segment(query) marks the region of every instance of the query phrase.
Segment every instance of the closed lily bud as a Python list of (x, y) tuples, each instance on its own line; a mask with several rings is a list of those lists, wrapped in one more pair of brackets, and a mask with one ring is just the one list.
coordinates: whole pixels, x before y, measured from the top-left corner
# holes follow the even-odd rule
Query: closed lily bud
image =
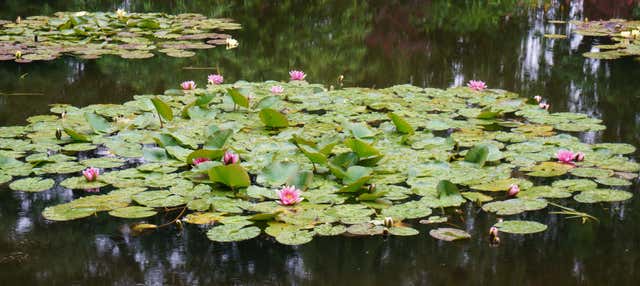
[(239, 155), (235, 154), (231, 152), (228, 151), (224, 153), (223, 160), (222, 160), (224, 165), (228, 165), (238, 163), (239, 159)]
[(16, 59), (21, 59), (22, 57), (22, 52), (20, 50), (16, 50), (14, 55)]
[(384, 220), (384, 226), (387, 227), (392, 227), (394, 225), (394, 221), (392, 217), (385, 217)]
[(57, 140), (61, 140), (62, 136), (62, 130), (59, 128), (57, 128), (55, 134)]
[(508, 192), (508, 194), (509, 196), (513, 196), (517, 195), (520, 191), (519, 186), (516, 184), (512, 184), (509, 189)]
[(540, 103), (542, 101), (542, 97), (538, 95), (536, 95), (535, 97), (534, 95), (534, 100), (535, 98), (536, 102)]
[(585, 154), (582, 152), (577, 152), (575, 155), (575, 156), (574, 160), (578, 162), (580, 162), (584, 160)]

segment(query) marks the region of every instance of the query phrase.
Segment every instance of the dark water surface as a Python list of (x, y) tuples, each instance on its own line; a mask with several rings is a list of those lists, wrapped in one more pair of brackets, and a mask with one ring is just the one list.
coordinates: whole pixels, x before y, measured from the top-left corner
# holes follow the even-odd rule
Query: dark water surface
[[(306, 70), (309, 81), (335, 85), (338, 75), (344, 75), (346, 86), (382, 87), (404, 83), (443, 88), (459, 85), (473, 78), (485, 80), (489, 86), (512, 90), (526, 96), (542, 95), (550, 100), (552, 111), (582, 112), (602, 119), (607, 126), (607, 131), (580, 135), (585, 142), (624, 142), (640, 146), (640, 62), (630, 59), (602, 61), (583, 58), (581, 54), (603, 40), (572, 35), (564, 40), (544, 39), (544, 33), (568, 33), (569, 26), (546, 23), (550, 19), (638, 18), (640, 11), (636, 1), (525, 1), (521, 0), (485, 1), (281, 1), (33, 1), (7, 0), (0, 2), (0, 19), (46, 14), (61, 10), (109, 11), (118, 8), (134, 11), (198, 12), (210, 16), (235, 18), (244, 28), (231, 34), (240, 41), (240, 48), (228, 51), (220, 48), (198, 52), (196, 57), (181, 59), (160, 57), (144, 60), (125, 60), (113, 57), (85, 61), (68, 57), (45, 63), (17, 64), (9, 61), (0, 63), (0, 126), (23, 124), (28, 116), (47, 113), (50, 103), (68, 103), (81, 106), (96, 103), (122, 103), (136, 94), (158, 93), (191, 78), (204, 85), (208, 70), (185, 70), (184, 67), (219, 67), (227, 81), (285, 79), (290, 68)], [(495, 248), (488, 245), (486, 232), (496, 219), (470, 204), (451, 220), (474, 236), (467, 242), (445, 243), (429, 238), (427, 228), (420, 225), (421, 235), (413, 237), (369, 238), (319, 238), (299, 247), (284, 246), (265, 238), (224, 244), (208, 241), (203, 230), (192, 225), (181, 231), (170, 227), (145, 236), (131, 236), (125, 221), (101, 216), (72, 222), (48, 223), (39, 215), (46, 206), (70, 200), (74, 193), (61, 189), (35, 194), (13, 192), (0, 186), (0, 285), (230, 285), (638, 285), (640, 276), (640, 195), (636, 186), (634, 199), (624, 203), (574, 207), (597, 216), (602, 222), (585, 224), (541, 211), (519, 216), (547, 223), (551, 227), (542, 234), (522, 236), (502, 235), (503, 245)], [(5, 95), (1, 93), (38, 93), (42, 95)]]

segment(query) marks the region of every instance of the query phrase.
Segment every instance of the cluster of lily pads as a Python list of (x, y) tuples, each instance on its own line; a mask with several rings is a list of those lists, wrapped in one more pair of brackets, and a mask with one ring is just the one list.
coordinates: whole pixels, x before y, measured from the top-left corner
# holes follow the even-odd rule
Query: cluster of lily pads
[[(507, 91), (486, 88), (485, 83), (473, 82), (467, 87), (440, 89), (401, 85), (383, 89), (351, 88), (328, 90), (321, 85), (307, 83), (303, 72), (291, 71), (291, 81), (254, 83), (241, 81), (224, 85), (222, 75), (210, 75), (205, 89), (189, 83), (160, 95), (138, 95), (125, 104), (97, 104), (79, 108), (67, 105), (52, 105), (51, 114), (30, 117), (26, 126), (0, 127), (0, 184), (7, 183), (15, 191), (40, 192), (60, 187), (79, 191), (77, 200), (48, 207), (42, 213), (47, 220), (64, 221), (88, 217), (103, 212), (115, 217), (139, 220), (156, 216), (160, 212), (179, 212), (178, 218), (169, 223), (203, 225), (210, 240), (222, 242), (250, 239), (265, 233), (283, 244), (304, 244), (315, 236), (350, 235), (415, 235), (420, 232), (410, 224), (442, 224), (448, 221), (446, 209), (458, 208), (464, 204), (478, 204), (485, 211), (505, 218), (489, 232), (531, 233), (546, 230), (546, 225), (536, 222), (513, 219), (513, 215), (543, 209), (570, 199), (583, 203), (615, 202), (629, 199), (633, 195), (626, 190), (640, 169), (640, 165), (625, 156), (636, 151), (635, 147), (627, 144), (588, 144), (565, 132), (593, 132), (605, 129), (600, 120), (581, 114), (564, 112), (552, 113), (539, 104), (540, 98), (526, 99)], [(469, 234), (459, 229), (444, 227), (430, 230), (431, 236), (445, 240), (468, 238)], [(153, 229), (161, 227), (143, 220), (136, 229)]]
[(127, 13), (120, 10), (116, 12), (57, 12), (52, 17), (44, 16), (31, 16), (24, 19), (18, 18), (14, 21), (0, 20), (0, 60), (14, 60), (21, 63), (42, 60), (53, 60), (65, 54), (73, 55), (86, 59), (94, 59), (106, 55), (117, 55), (123, 58), (140, 59), (154, 57), (152, 51), (156, 50), (172, 57), (190, 57), (196, 54), (191, 50), (212, 48), (218, 45), (225, 45), (231, 49), (239, 44), (228, 35), (219, 33), (220, 31), (240, 29), (240, 25), (228, 19), (218, 19), (208, 18), (200, 14), (187, 14), (171, 15), (163, 13)]
[(640, 21), (631, 21), (619, 19), (610, 19), (612, 20), (594, 21), (574, 21), (570, 22), (575, 26), (575, 32), (581, 35), (588, 36), (607, 37), (614, 43), (608, 44), (604, 44), (593, 46), (599, 50), (583, 53), (585, 57), (597, 59), (616, 59), (627, 56), (640, 56)]

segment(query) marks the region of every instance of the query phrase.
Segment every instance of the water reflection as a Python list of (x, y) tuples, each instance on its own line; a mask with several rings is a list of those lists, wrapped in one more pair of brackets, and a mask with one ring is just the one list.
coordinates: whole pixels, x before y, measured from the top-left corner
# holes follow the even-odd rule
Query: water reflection
[[(217, 5), (205, 5), (203, 1), (27, 1), (9, 0), (0, 5), (3, 18), (65, 10), (151, 10), (184, 12), (197, 11), (212, 16), (233, 17), (246, 27), (235, 36), (242, 42), (240, 49), (199, 51), (197, 57), (185, 59), (158, 57), (138, 62), (109, 57), (89, 62), (66, 57), (53, 62), (24, 65), (0, 62), (0, 92), (43, 92), (43, 96), (0, 96), (0, 125), (22, 124), (29, 115), (46, 113), (51, 102), (81, 105), (127, 101), (135, 93), (159, 92), (185, 79), (196, 78), (204, 83), (205, 71), (183, 70), (185, 66), (204, 67), (219, 66), (228, 79), (260, 80), (285, 78), (288, 68), (298, 67), (308, 72), (312, 81), (334, 84), (338, 75), (345, 74), (347, 85), (381, 87), (401, 83), (440, 87), (458, 86), (470, 79), (483, 79), (491, 86), (513, 90), (527, 96), (542, 95), (551, 102), (553, 111), (583, 112), (602, 119), (609, 129), (580, 135), (586, 142), (613, 141), (640, 145), (637, 88), (630, 84), (640, 75), (634, 60), (602, 61), (582, 58), (581, 53), (589, 51), (597, 39), (572, 35), (566, 40), (544, 39), (543, 33), (569, 33), (569, 25), (549, 24), (548, 19), (564, 20), (632, 15), (635, 5), (628, 1), (531, 1), (505, 1), (492, 6), (480, 1), (387, 1), (362, 3), (358, 1), (320, 1), (313, 3), (298, 1), (215, 1)], [(58, 189), (38, 194), (0, 191), (0, 248), (0, 276), (6, 281), (18, 281), (22, 284), (88, 284), (131, 285), (136, 283), (186, 285), (238, 284), (273, 285), (378, 285), (399, 284), (470, 285), (611, 284), (630, 284), (640, 278), (638, 270), (640, 231), (634, 224), (640, 220), (638, 195), (631, 202), (615, 205), (575, 206), (600, 218), (601, 224), (583, 224), (543, 212), (519, 216), (551, 225), (546, 233), (528, 236), (503, 236), (503, 246), (489, 248), (486, 231), (497, 219), (468, 204), (451, 222), (473, 234), (473, 240), (461, 243), (444, 243), (425, 237), (429, 227), (419, 226), (423, 234), (416, 238), (320, 238), (300, 247), (283, 246), (267, 238), (228, 244), (213, 243), (206, 239), (204, 228), (189, 226), (183, 231), (169, 227), (147, 236), (133, 236), (125, 221), (100, 216), (76, 222), (48, 223), (39, 214), (45, 206), (71, 200), (75, 195), (70, 190)]]

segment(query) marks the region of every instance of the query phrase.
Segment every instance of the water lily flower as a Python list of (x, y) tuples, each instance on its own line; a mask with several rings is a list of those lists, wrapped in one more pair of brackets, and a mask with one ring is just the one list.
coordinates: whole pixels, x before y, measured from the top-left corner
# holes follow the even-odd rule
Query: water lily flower
[(631, 32), (629, 31), (622, 31), (621, 33), (620, 31), (620, 36), (627, 38), (631, 37)]
[(536, 102), (540, 103), (542, 101), (542, 97), (540, 95), (536, 95), (535, 97), (534, 95), (534, 100), (535, 98)]
[(235, 48), (239, 46), (239, 42), (236, 40), (232, 38), (227, 38), (226, 41), (226, 49), (230, 49)]
[(18, 51), (15, 51), (15, 58), (18, 59), (22, 58), (22, 52), (20, 50), (16, 50)]
[(640, 35), (640, 30), (635, 29), (631, 31), (631, 36), (634, 38), (638, 38)]
[(218, 85), (223, 83), (224, 79), (225, 78), (221, 75), (217, 74), (212, 74), (208, 76), (208, 82), (212, 84)]
[(295, 70), (291, 70), (289, 73), (291, 82), (292, 81), (301, 81), (305, 79), (306, 75), (303, 71)]
[(509, 196), (513, 196), (517, 195), (520, 191), (519, 186), (516, 184), (511, 184), (509, 190), (508, 189), (508, 194)]
[(482, 81), (476, 80), (471, 80), (467, 83), (467, 87), (468, 87), (475, 91), (481, 91), (487, 88), (486, 83)]
[(282, 94), (284, 92), (284, 88), (283, 87), (279, 85), (275, 85), (270, 88), (271, 93), (276, 94)]
[(557, 158), (559, 162), (573, 165), (573, 161), (575, 157), (575, 155), (572, 151), (566, 150), (559, 150), (556, 154), (556, 158)]
[(82, 172), (86, 180), (90, 182), (96, 181), (96, 180), (98, 177), (99, 173), (99, 169), (91, 167), (86, 169)]
[(194, 158), (192, 163), (195, 165), (198, 165), (205, 162), (210, 161), (210, 159), (208, 158), (201, 157), (199, 158)]
[(539, 103), (539, 107), (543, 109), (548, 110), (550, 107), (550, 105), (546, 103)]
[(238, 163), (239, 159), (239, 155), (231, 152), (227, 151), (224, 155), (222, 160), (225, 166), (226, 165), (234, 164)]
[(301, 191), (295, 188), (295, 186), (285, 186), (281, 189), (276, 191), (279, 197), (279, 199), (278, 203), (282, 205), (293, 205), (302, 201), (303, 199), (301, 196)]
[(582, 152), (577, 152), (575, 155), (574, 160), (578, 162), (580, 162), (584, 160), (585, 156), (586, 155)]
[(191, 90), (195, 89), (197, 85), (196, 84), (194, 81), (186, 81), (181, 83), (181, 86), (183, 90)]
[(126, 11), (122, 9), (117, 9), (116, 13), (117, 17), (121, 18), (122, 17), (126, 16)]

